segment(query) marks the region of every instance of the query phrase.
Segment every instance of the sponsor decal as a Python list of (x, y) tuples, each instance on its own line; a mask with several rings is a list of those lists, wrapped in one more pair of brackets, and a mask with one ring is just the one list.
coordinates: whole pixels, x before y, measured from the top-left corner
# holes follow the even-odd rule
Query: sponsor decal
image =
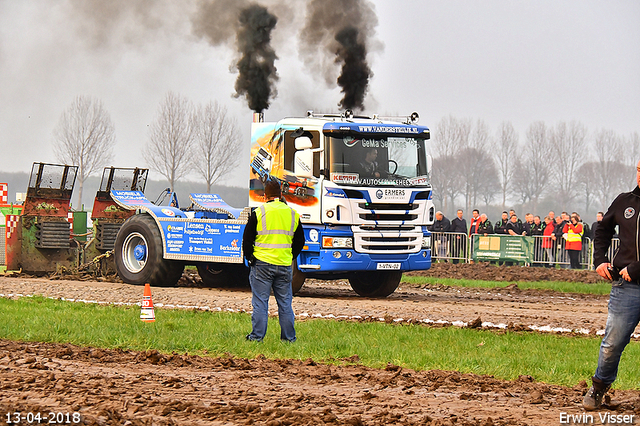
[(231, 241), (230, 245), (220, 245), (219, 247), (220, 251), (225, 252), (229, 251), (234, 252), (239, 252), (241, 248), (241, 247), (238, 246), (238, 239), (235, 239)]
[(343, 137), (343, 141), (346, 147), (353, 147), (358, 141), (359, 140), (351, 137), (345, 137), (344, 139)]
[(309, 235), (310, 241), (314, 242), (318, 242), (319, 238), (319, 235), (317, 230), (316, 229), (312, 229), (309, 231)]
[(379, 189), (376, 192), (376, 196), (378, 199), (382, 199), (384, 195), (384, 194), (383, 190)]
[(629, 219), (633, 217), (635, 213), (635, 211), (633, 207), (629, 207), (625, 210), (624, 215), (624, 217), (627, 219)]
[(358, 184), (360, 180), (358, 173), (331, 173), (331, 180), (336, 183), (343, 184)]
[(162, 208), (164, 209), (161, 209), (162, 213), (166, 215), (167, 216), (171, 216), (171, 217), (175, 216), (175, 214), (172, 210), (166, 209)]

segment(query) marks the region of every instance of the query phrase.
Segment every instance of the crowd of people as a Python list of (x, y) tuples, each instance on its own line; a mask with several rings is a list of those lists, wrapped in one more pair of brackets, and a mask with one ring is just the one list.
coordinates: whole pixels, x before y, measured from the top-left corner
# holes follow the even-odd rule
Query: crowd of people
[[(517, 236), (530, 236), (539, 237), (539, 242), (535, 246), (534, 258), (539, 261), (536, 266), (543, 263), (550, 267), (554, 266), (554, 262), (566, 262), (561, 257), (568, 256), (571, 269), (579, 269), (581, 253), (586, 246), (582, 243), (588, 238), (593, 239), (597, 227), (603, 217), (603, 212), (597, 212), (596, 221), (590, 226), (582, 221), (580, 215), (576, 212), (569, 214), (565, 211), (556, 216), (555, 212), (551, 211), (543, 219), (537, 215), (526, 213), (523, 221), (518, 217), (513, 209), (502, 212), (501, 218), (494, 223), (489, 220), (486, 214), (481, 214), (477, 208), (473, 210), (469, 226), (464, 216), (463, 209), (458, 209), (456, 218), (450, 221), (445, 217), (441, 211), (436, 212), (435, 221), (430, 228), (430, 232), (457, 234), (454, 240), (446, 243), (440, 240), (434, 256), (443, 258), (447, 256), (447, 250), (450, 250), (454, 264), (458, 261), (461, 255), (466, 253), (466, 239), (458, 234), (465, 234), (469, 237), (474, 234), (483, 235), (499, 234)], [(564, 240), (561, 251), (556, 249)]]

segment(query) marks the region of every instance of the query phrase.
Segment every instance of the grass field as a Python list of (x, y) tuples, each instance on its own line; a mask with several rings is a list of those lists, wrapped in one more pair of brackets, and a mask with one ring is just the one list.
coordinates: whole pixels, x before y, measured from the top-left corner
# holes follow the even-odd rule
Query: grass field
[[(592, 337), (577, 337), (521, 332), (498, 332), (451, 327), (434, 328), (418, 325), (396, 325), (381, 323), (361, 323), (325, 320), (307, 320), (297, 322), (298, 341), (292, 344), (280, 342), (277, 320), (270, 320), (267, 337), (263, 343), (249, 342), (243, 338), (250, 330), (250, 316), (246, 314), (156, 309), (156, 323), (144, 323), (139, 320), (140, 308), (83, 304), (35, 297), (15, 300), (0, 299), (0, 338), (27, 341), (70, 343), (85, 346), (139, 350), (156, 349), (167, 354), (172, 352), (221, 356), (227, 354), (250, 359), (261, 353), (269, 358), (312, 359), (319, 362), (343, 363), (340, 359), (357, 355), (363, 365), (380, 368), (390, 363), (417, 370), (435, 369), (456, 370), (465, 373), (486, 374), (505, 379), (514, 379), (523, 374), (530, 375), (539, 381), (572, 386), (592, 375), (595, 367), (600, 339)], [(640, 388), (640, 364), (631, 361), (640, 357), (640, 343), (632, 342), (624, 353), (616, 387), (623, 389)]]
[[(589, 294), (597, 294), (608, 295), (611, 290), (611, 284), (606, 282), (591, 284), (569, 282), (547, 281), (536, 281), (528, 282), (515, 282), (521, 290), (530, 289), (541, 289), (552, 290), (562, 292)], [(404, 274), (402, 281), (410, 284), (419, 285), (431, 284), (432, 285), (445, 285), (455, 287), (488, 288), (502, 288), (514, 283), (511, 281), (507, 282), (503, 281), (493, 281), (469, 280), (445, 278), (411, 276)]]

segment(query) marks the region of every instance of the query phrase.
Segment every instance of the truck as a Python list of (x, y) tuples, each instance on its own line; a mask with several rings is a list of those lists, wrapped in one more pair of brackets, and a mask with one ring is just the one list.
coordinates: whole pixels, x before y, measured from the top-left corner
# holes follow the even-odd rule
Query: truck
[(227, 281), (247, 281), (248, 270), (242, 254), (242, 235), (250, 212), (264, 202), (264, 181), (275, 178), (281, 185), (283, 200), (300, 214), (305, 236), (304, 250), (293, 262), (293, 293), (298, 293), (307, 278), (331, 280), (346, 279), (357, 294), (367, 297), (386, 297), (397, 289), (404, 271), (429, 269), (431, 265), (431, 235), (426, 226), (433, 224), (435, 214), (430, 180), (431, 158), (426, 151), (430, 133), (428, 127), (419, 125), (417, 112), (405, 117), (356, 116), (348, 110), (341, 113), (319, 114), (309, 111), (305, 117), (285, 118), (276, 122), (264, 122), (262, 114), (254, 114), (251, 135), (249, 195), (249, 206), (234, 209), (215, 194), (190, 194), (191, 205), (183, 210), (175, 206), (157, 206), (147, 200), (140, 191), (111, 191), (112, 197), (120, 208), (134, 210), (138, 213), (125, 221), (117, 235), (114, 248), (116, 269), (122, 280), (134, 284), (175, 285), (187, 263), (195, 265), (205, 284), (219, 285)]

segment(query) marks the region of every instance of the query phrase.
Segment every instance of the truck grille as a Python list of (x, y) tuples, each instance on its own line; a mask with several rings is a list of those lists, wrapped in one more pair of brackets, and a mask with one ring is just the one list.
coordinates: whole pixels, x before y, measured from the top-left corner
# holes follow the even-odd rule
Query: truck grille
[(415, 253), (419, 252), (421, 248), (423, 235), (420, 226), (412, 227), (403, 226), (394, 228), (390, 227), (385, 227), (373, 231), (369, 225), (351, 227), (354, 233), (354, 248), (356, 252), (373, 254), (377, 253), (382, 254), (387, 254), (392, 253), (396, 254), (409, 253)]
[(414, 221), (419, 218), (418, 210), (421, 206), (416, 203), (401, 204), (383, 203), (358, 203), (356, 208), (359, 218), (364, 221), (377, 223), (381, 222), (385, 224), (392, 223), (404, 223)]

